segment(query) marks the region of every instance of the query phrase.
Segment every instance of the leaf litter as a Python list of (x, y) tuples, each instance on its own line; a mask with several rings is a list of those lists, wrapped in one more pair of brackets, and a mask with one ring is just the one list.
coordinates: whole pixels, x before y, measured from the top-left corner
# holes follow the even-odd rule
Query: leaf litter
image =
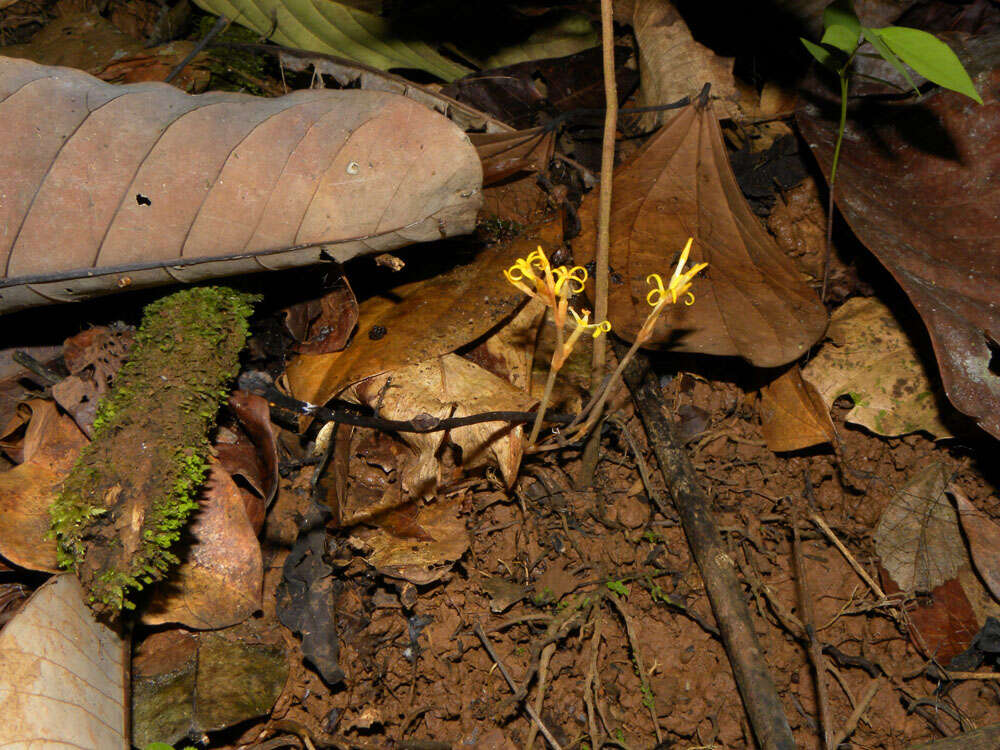
[[(550, 734), (563, 748), (611, 738), (642, 748), (663, 740), (685, 746), (750, 747), (737, 690), (700, 577), (673, 512), (654, 509), (667, 493), (630, 406), (607, 429), (595, 487), (576, 489), (579, 462), (571, 450), (522, 458), (514, 440), (484, 468), (468, 472), (490, 431), (469, 439), (436, 433), (431, 449), (415, 452), (403, 438), (364, 428), (321, 429), (274, 408), (272, 425), (259, 407), (256, 420), (224, 424), (221, 457), (231, 464), (224, 513), (241, 519), (224, 527), (243, 539), (237, 546), (221, 536), (209, 548), (233, 550), (232, 563), (261, 567), (246, 579), (222, 573), (239, 604), (230, 615), (224, 591), (202, 583), (176, 585), (194, 596), (179, 607), (210, 628), (255, 613), (232, 632), (269, 650), (262, 661), (220, 667), (210, 686), (225, 688), (230, 679), (267, 678), (266, 695), (249, 707), (185, 721), (183, 732), (157, 735), (157, 740), (211, 732), (210, 747), (279, 741), (375, 748), (405, 743), (505, 748), (527, 746), (537, 727), (510, 697), (496, 661), (522, 684)], [(946, 695), (933, 693), (941, 675), (925, 659), (945, 661), (974, 642), (985, 646), (996, 607), (977, 576), (989, 582), (991, 562), (970, 532), (938, 535), (967, 558), (942, 583), (880, 599), (818, 526), (801, 526), (801, 567), (816, 593), (810, 622), (797, 596), (790, 529), (796, 517), (820, 517), (863, 569), (875, 570), (872, 530), (899, 496), (931, 495), (941, 517), (953, 498), (976, 531), (990, 531), (972, 518), (1000, 516), (992, 470), (967, 459), (984, 451), (974, 435), (937, 445), (922, 434), (882, 438), (846, 425), (843, 403), (818, 404), (791, 375), (792, 395), (779, 397), (792, 422), (781, 435), (798, 439), (806, 426), (833, 447), (767, 446), (767, 403), (756, 391), (775, 378), (731, 359), (707, 360), (671, 354), (661, 372), (660, 394), (681, 422), (691, 457), (713, 494), (712, 509), (737, 564), (797, 745), (819, 747), (814, 717), (820, 713), (806, 652), (805, 626), (812, 627), (840, 678), (828, 685), (827, 707), (838, 723), (846, 723), (863, 695), (867, 708), (851, 739), (863, 746), (909, 744), (1000, 719), (978, 682), (952, 682)], [(505, 261), (496, 256), (442, 283), (362, 294), (356, 326), (349, 297), (331, 298), (301, 316), (300, 338), (339, 351), (298, 355), (322, 363), (298, 379), (297, 395), (317, 404), (361, 387), (370, 406), (387, 417), (396, 397), (411, 399), (401, 418), (448, 403), (480, 412), (476, 399), (504, 393), (493, 378), (511, 384), (494, 409), (531, 406), (532, 348), (549, 334), (532, 313), (495, 281)], [(819, 307), (809, 302), (795, 345), (769, 342), (757, 353), (752, 334), (736, 352), (757, 365), (791, 360), (821, 335)], [(30, 463), (24, 432), (33, 428), (32, 443), (55, 428), (28, 413), (5, 441), (7, 477)], [(164, 647), (140, 624), (137, 645), (162, 655), (192, 653), (182, 640), (216, 636), (157, 626)], [(807, 276), (797, 276), (802, 289), (822, 263), (815, 232), (785, 238)], [(411, 375), (423, 362), (440, 375), (452, 357), (466, 362), (471, 391), (448, 395), (446, 379)], [(415, 455), (437, 486), (429, 502), (402, 489)], [(952, 483), (943, 493), (913, 487), (913, 478), (934, 461)], [(519, 258), (539, 244), (530, 236), (522, 245), (498, 250)], [(200, 690), (187, 686), (179, 704), (198, 709)], [(382, 309), (366, 318), (365, 304), (383, 292)], [(897, 525), (886, 543), (902, 548), (907, 537)], [(327, 471), (313, 471), (325, 447), (332, 451)], [(843, 289), (855, 294), (861, 282), (846, 272)], [(657, 274), (672, 261), (660, 250)], [(475, 275), (495, 291), (468, 285)], [(364, 274), (354, 264), (351, 284)], [(174, 673), (191, 675), (189, 662)]]

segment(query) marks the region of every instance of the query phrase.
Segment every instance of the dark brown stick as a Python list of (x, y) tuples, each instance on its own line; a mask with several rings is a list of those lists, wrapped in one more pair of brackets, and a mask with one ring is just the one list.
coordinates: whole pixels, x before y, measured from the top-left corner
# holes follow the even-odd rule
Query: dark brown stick
[[(637, 410), (672, 496), (694, 558), (700, 570), (728, 657), (754, 733), (761, 748), (768, 750), (795, 750), (795, 742), (772, 678), (767, 669), (733, 561), (723, 542), (709, 511), (709, 500), (698, 483), (693, 465), (674, 433), (674, 426), (664, 410), (656, 378), (650, 373), (648, 360), (639, 353), (625, 370), (624, 377), (633, 397)], [(615, 342), (619, 358), (625, 354), (625, 347)]]

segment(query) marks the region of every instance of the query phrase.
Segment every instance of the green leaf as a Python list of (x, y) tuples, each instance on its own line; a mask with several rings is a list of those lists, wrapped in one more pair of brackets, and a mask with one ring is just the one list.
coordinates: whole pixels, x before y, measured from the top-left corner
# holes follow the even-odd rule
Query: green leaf
[(845, 27), (854, 34), (855, 39), (860, 38), (861, 28), (860, 22), (854, 10), (851, 0), (836, 0), (825, 8), (823, 15), (824, 28), (829, 30), (831, 28), (837, 26)]
[(469, 73), (469, 69), (443, 57), (431, 46), (421, 41), (400, 37), (386, 20), (376, 15), (330, 0), (194, 0), (198, 6), (211, 13), (228, 17), (281, 45), (348, 58), (384, 70), (395, 68), (409, 68), (425, 70), (448, 82)]
[(800, 37), (800, 40), (811, 55), (824, 67), (836, 73), (839, 72), (835, 62), (833, 54), (829, 50), (806, 39)]
[(905, 27), (889, 26), (876, 30), (877, 34), (899, 58), (919, 74), (936, 84), (965, 95), (982, 104), (982, 100), (975, 88), (973, 82), (958, 58), (948, 45), (930, 33), (921, 30)]
[(880, 35), (881, 29), (862, 27), (862, 32), (866, 40), (870, 42), (882, 58), (891, 64), (904, 78), (919, 96), (919, 90), (906, 69), (898, 58), (887, 45)]
[(838, 48), (849, 56), (855, 51), (859, 43), (861, 36), (860, 27), (852, 28), (839, 24), (827, 27), (820, 43)]
[(629, 594), (629, 588), (621, 581), (613, 580), (606, 583), (607, 588), (614, 593), (627, 598)]
[(153, 742), (146, 745), (142, 750), (174, 750), (173, 746), (166, 743), (160, 742)]

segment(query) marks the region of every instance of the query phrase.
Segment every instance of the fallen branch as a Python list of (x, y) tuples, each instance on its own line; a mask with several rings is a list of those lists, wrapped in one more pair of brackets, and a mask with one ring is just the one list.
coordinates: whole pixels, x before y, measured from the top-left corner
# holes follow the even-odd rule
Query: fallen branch
[[(759, 745), (767, 750), (794, 750), (795, 743), (773, 680), (767, 669), (733, 561), (709, 512), (709, 500), (698, 483), (694, 468), (681, 443), (675, 436), (672, 422), (664, 411), (656, 377), (650, 373), (648, 359), (638, 354), (626, 369), (624, 375), (667, 485), (670, 489), (694, 558), (700, 570), (749, 720)], [(615, 347), (619, 357), (624, 357), (626, 347), (617, 343)]]

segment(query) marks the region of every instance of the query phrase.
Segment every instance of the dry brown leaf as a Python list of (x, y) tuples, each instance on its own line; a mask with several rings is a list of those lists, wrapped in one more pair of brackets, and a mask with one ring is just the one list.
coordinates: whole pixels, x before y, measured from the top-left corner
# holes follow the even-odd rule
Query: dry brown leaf
[(131, 746), (126, 737), (126, 676), (125, 643), (119, 634), (95, 619), (83, 600), (83, 592), (75, 576), (67, 574), (53, 577), (39, 588), (23, 608), (0, 633), (0, 656), (4, 665), (0, 673), (0, 714), (3, 718), (3, 745), (14, 748), (100, 748), (110, 750), (124, 750)]
[[(616, 334), (632, 340), (649, 311), (647, 275), (655, 273), (668, 280), (678, 256), (690, 236), (695, 239), (689, 263), (709, 262), (708, 270), (696, 278), (692, 290), (697, 300), (692, 306), (672, 305), (658, 319), (652, 345), (680, 351), (722, 355), (737, 355), (760, 367), (780, 366), (801, 356), (824, 333), (827, 313), (792, 262), (779, 249), (750, 210), (733, 176), (716, 116), (695, 103), (679, 111), (628, 163), (617, 170), (614, 178), (610, 262), (620, 281), (611, 280), (609, 295), (609, 318)], [(581, 207), (582, 233), (575, 243), (577, 262), (584, 264), (592, 260), (596, 243), (597, 191), (590, 192)]]
[(239, 422), (231, 428), (219, 427), (213, 447), (221, 466), (232, 477), (239, 476), (249, 488), (238, 485), (248, 517), (255, 534), (260, 533), (267, 510), (275, 496), (279, 482), (277, 441), (273, 425), (270, 420), (270, 409), (267, 400), (257, 395), (238, 390), (229, 395), (228, 406)]
[(469, 136), (482, 161), (484, 185), (493, 184), (521, 172), (537, 172), (545, 170), (554, 153), (555, 141), (555, 130), (550, 128), (538, 127), (510, 133), (474, 133)]
[[(423, 413), (439, 419), (465, 416), (492, 411), (525, 411), (535, 403), (527, 394), (475, 364), (457, 355), (450, 354), (368, 379), (353, 386), (348, 393), (354, 400), (373, 407), (380, 402), (379, 415), (389, 419), (409, 420)], [(401, 433), (400, 437), (416, 454), (401, 470), (402, 487), (406, 492), (423, 497), (433, 496), (440, 479), (438, 452), (446, 440), (462, 449), (462, 466), (467, 469), (490, 463), (497, 465), (508, 486), (515, 480), (521, 459), (523, 446), (523, 426), (502, 422), (484, 422), (444, 432)]]
[[(684, 97), (697, 95), (706, 83), (712, 83), (711, 95), (723, 99), (716, 105), (716, 113), (723, 117), (733, 117), (741, 113), (737, 104), (741, 97), (733, 76), (734, 58), (723, 58), (694, 40), (682, 17), (668, 0), (636, 0), (631, 18), (638, 46), (641, 82), (639, 100), (642, 107), (669, 103)], [(669, 117), (669, 113), (650, 113), (645, 116), (645, 125), (649, 128)]]
[(405, 97), (370, 91), (302, 91), (271, 99), (219, 92), (192, 98), (165, 84), (110, 85), (78, 71), (42, 66), (26, 61), (0, 57), (0, 120), (9, 136), (0, 141), (0, 160), (7, 176), (0, 220), (8, 229), (0, 239), (0, 313), (54, 301), (71, 301), (111, 291), (313, 263), (326, 256), (336, 261), (471, 231), (481, 199), (481, 165), (466, 135), (446, 119)]
[(0, 474), (0, 554), (13, 563), (26, 568), (51, 572), (59, 572), (55, 541), (49, 537), (50, 523), (49, 508), (65, 478), (87, 440), (71, 418), (59, 414), (54, 403), (38, 400), (31, 402), (32, 416), (25, 435), (24, 463)]
[(192, 541), (184, 559), (154, 590), (153, 597), (141, 620), (148, 625), (178, 623), (194, 629), (218, 629), (242, 622), (260, 607), (263, 566), (260, 547), (246, 512), (242, 495), (235, 481), (214, 462), (199, 497), (200, 507), (188, 529)]
[(776, 452), (791, 451), (836, 441), (836, 431), (827, 408), (814, 386), (804, 380), (797, 365), (761, 389), (761, 404), (760, 409), (763, 435), (769, 449)]
[(379, 530), (365, 539), (364, 543), (371, 551), (365, 559), (382, 574), (395, 578), (401, 578), (418, 585), (423, 585), (438, 580), (448, 572), (451, 564), (463, 556), (470, 543), (464, 522), (459, 515), (458, 501), (433, 503), (420, 509), (414, 520), (433, 541), (422, 541), (397, 537), (384, 530)]
[(338, 279), (333, 289), (322, 297), (298, 303), (284, 310), (286, 318), (286, 326), (297, 342), (294, 350), (300, 354), (322, 354), (340, 351), (346, 346), (356, 326), (358, 317), (358, 303), (346, 277)]
[(948, 493), (954, 498), (963, 530), (968, 541), (970, 556), (983, 581), (996, 599), (1000, 600), (1000, 526), (971, 503), (960, 490), (953, 486), (948, 489)]
[(934, 463), (910, 479), (904, 487), (894, 495), (880, 518), (873, 535), (876, 550), (883, 566), (901, 590), (910, 594), (917, 592), (928, 592), (954, 578), (961, 567), (968, 563), (965, 548), (958, 526), (958, 520), (955, 510), (945, 494), (951, 479), (951, 472), (944, 464)]
[(472, 263), (422, 281), (407, 283), (360, 304), (357, 334), (349, 347), (341, 352), (319, 355), (300, 355), (287, 366), (286, 375), (289, 390), (296, 398), (321, 405), (351, 384), (380, 373), (447, 354), (480, 337), (515, 311), (525, 296), (507, 282), (502, 273), (519, 257), (524, 257), (535, 249), (538, 242), (522, 238), (508, 245), (482, 251)]
[(497, 376), (506, 380), (516, 388), (526, 393), (531, 391), (532, 367), (539, 331), (546, 314), (546, 307), (541, 300), (531, 299), (516, 316), (471, 351), (464, 352), (463, 356)]
[(831, 317), (828, 335), (832, 342), (825, 344), (803, 370), (803, 378), (815, 385), (824, 402), (829, 406), (840, 396), (849, 394), (855, 405), (847, 415), (847, 421), (862, 425), (880, 435), (895, 436), (923, 430), (938, 438), (950, 436), (949, 429), (943, 421), (939, 404), (946, 403), (936, 395), (937, 387), (930, 380), (918, 352), (890, 309), (877, 299), (854, 297), (836, 310)]

